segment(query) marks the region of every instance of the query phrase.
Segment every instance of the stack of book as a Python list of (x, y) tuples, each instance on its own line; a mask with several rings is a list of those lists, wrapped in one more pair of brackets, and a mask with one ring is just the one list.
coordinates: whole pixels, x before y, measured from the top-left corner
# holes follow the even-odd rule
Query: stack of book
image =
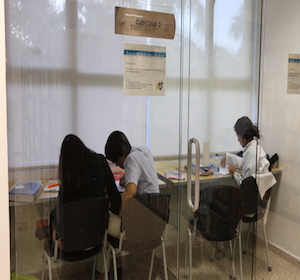
[(42, 191), (42, 181), (40, 180), (36, 180), (34, 181), (17, 181), (14, 185), (9, 192), (9, 199), (10, 201), (21, 202), (31, 202), (35, 201), (38, 196)]

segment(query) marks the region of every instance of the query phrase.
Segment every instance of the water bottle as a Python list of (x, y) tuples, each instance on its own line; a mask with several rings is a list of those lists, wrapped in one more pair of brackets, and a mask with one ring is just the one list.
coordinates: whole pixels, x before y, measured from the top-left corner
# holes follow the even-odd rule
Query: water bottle
[(214, 176), (218, 177), (219, 176), (219, 172), (220, 164), (219, 154), (217, 154), (214, 156), (214, 160), (213, 163), (214, 167), (213, 172)]

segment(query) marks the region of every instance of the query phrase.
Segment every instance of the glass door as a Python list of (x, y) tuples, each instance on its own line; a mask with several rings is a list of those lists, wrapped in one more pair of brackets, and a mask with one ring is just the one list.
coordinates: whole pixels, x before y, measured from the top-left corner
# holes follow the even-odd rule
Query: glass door
[[(187, 167), (193, 174), (195, 161), (195, 145), (191, 147), (191, 163), (188, 163), (188, 143), (192, 137), (200, 143), (201, 165), (208, 169), (201, 169), (200, 184), (201, 189), (221, 185), (236, 186), (231, 177), (211, 176), (213, 159), (217, 153), (220, 159), (226, 151), (237, 152), (241, 150), (233, 128), (235, 121), (245, 115), (257, 121), (257, 109), (260, 9), (261, 1), (231, 0), (227, 1), (209, 0), (173, 1), (139, 0), (123, 1), (77, 0), (47, 1), (33, 0), (28, 2), (6, 1), (8, 131), (10, 187), (18, 180), (31, 180), (40, 179), (46, 182), (57, 178), (61, 143), (68, 133), (76, 134), (91, 150), (105, 155), (104, 147), (111, 132), (117, 130), (124, 132), (133, 146), (145, 146), (149, 148), (153, 156), (161, 193), (171, 193), (170, 215), (166, 238), (166, 254), (169, 279), (199, 278), (222, 279), (231, 273), (230, 247), (226, 241), (215, 244), (207, 240), (194, 230), (194, 214), (187, 202)], [(43, 200), (37, 200), (32, 203), (10, 203), (11, 229), (12, 272), (37, 276), (41, 275), (43, 245), (34, 234), (37, 229), (47, 225), (50, 213), (56, 202), (54, 194)], [(116, 7), (136, 10), (138, 15), (146, 11), (174, 16), (174, 37), (135, 35), (115, 32)], [(149, 255), (144, 258), (123, 256), (120, 266), (125, 279), (129, 271), (138, 274), (147, 270)], [(133, 73), (140, 77), (140, 71), (161, 72), (165, 78), (155, 81), (156, 94), (149, 93), (146, 83), (139, 90)], [(144, 62), (130, 74), (125, 63), (131, 63), (128, 53), (160, 53), (157, 62), (150, 64)], [(89, 265), (75, 266), (65, 266), (59, 263), (53, 268), (58, 278), (64, 275), (86, 275)], [(243, 256), (243, 267), (244, 279), (252, 278), (254, 250)], [(157, 250), (154, 266), (155, 279), (163, 279), (162, 250)], [(181, 173), (185, 179), (167, 179), (168, 170)], [(152, 23), (148, 21), (134, 21), (133, 30)], [(239, 276), (238, 248), (236, 249), (236, 271)], [(214, 261), (210, 261), (213, 246), (217, 246)], [(195, 195), (193, 187), (191, 200), (195, 202)], [(127, 83), (130, 79), (135, 81), (130, 87)], [(126, 10), (129, 18), (133, 10)], [(142, 79), (148, 80), (144, 72)], [(196, 177), (192, 177), (192, 188)]]
[[(221, 236), (219, 228), (226, 211), (240, 213), (240, 208), (233, 193), (239, 185), (228, 173), (227, 165), (215, 174), (215, 166), (220, 164), (220, 160), (228, 153), (237, 154), (244, 149), (238, 141), (234, 126), (237, 120), (244, 116), (248, 116), (253, 122), (257, 123), (258, 94), (259, 88), (260, 25), (261, 1), (217, 1), (190, 1), (183, 5), (182, 12), (189, 21), (184, 20), (184, 28), (182, 62), (183, 74), (181, 123), (182, 135), (181, 150), (179, 168), (183, 170), (186, 163), (187, 148), (189, 139), (197, 139), (200, 144), (201, 159), (200, 164), (200, 206), (196, 213), (189, 208), (185, 198), (187, 194), (186, 186), (178, 182), (180, 202), (179, 222), (179, 262), (177, 274), (181, 280), (186, 274), (189, 279), (197, 279), (208, 277), (212, 279), (223, 279), (225, 275), (231, 275), (236, 273), (238, 279), (252, 279), (254, 275), (255, 240), (253, 236), (246, 250), (244, 246), (247, 234), (247, 226), (238, 224), (238, 229), (237, 233), (241, 233), (241, 239), (236, 239), (234, 266), (232, 266), (232, 248), (228, 237)], [(196, 161), (195, 148), (193, 147), (192, 169)], [(240, 255), (239, 250), (241, 245), (245, 254)], [(223, 224), (224, 228), (230, 228), (229, 224)], [(221, 212), (219, 205), (223, 207)], [(192, 174), (192, 181), (195, 180)], [(217, 230), (218, 234), (214, 235)]]

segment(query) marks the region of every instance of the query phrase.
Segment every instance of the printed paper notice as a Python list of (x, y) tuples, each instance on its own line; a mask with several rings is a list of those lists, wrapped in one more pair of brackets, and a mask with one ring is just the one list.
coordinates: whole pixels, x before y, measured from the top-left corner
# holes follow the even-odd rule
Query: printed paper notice
[(288, 67), (288, 86), (287, 93), (290, 94), (300, 94), (300, 54), (289, 54)]
[(125, 44), (124, 49), (124, 77), (123, 81), (124, 95), (137, 95), (160, 96), (165, 96), (166, 63), (166, 47), (153, 46), (130, 44)]

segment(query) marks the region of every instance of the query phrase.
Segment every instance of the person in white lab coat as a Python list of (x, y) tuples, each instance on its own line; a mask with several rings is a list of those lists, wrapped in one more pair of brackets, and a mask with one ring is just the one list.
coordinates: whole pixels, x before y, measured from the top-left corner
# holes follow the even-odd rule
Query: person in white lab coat
[[(277, 182), (274, 176), (269, 170), (269, 162), (266, 157), (266, 153), (261, 146), (260, 141), (260, 133), (256, 125), (254, 125), (248, 117), (243, 117), (238, 119), (234, 127), (239, 142), (244, 149), (242, 157), (234, 154), (228, 153), (221, 159), (221, 166), (223, 167), (228, 166), (229, 171), (231, 175), (235, 178), (239, 187), (244, 178), (248, 177), (253, 176), (256, 180), (259, 192), (261, 199), (268, 198), (267, 196), (269, 192), (267, 191)], [(241, 173), (237, 172), (237, 169), (241, 169)]]

